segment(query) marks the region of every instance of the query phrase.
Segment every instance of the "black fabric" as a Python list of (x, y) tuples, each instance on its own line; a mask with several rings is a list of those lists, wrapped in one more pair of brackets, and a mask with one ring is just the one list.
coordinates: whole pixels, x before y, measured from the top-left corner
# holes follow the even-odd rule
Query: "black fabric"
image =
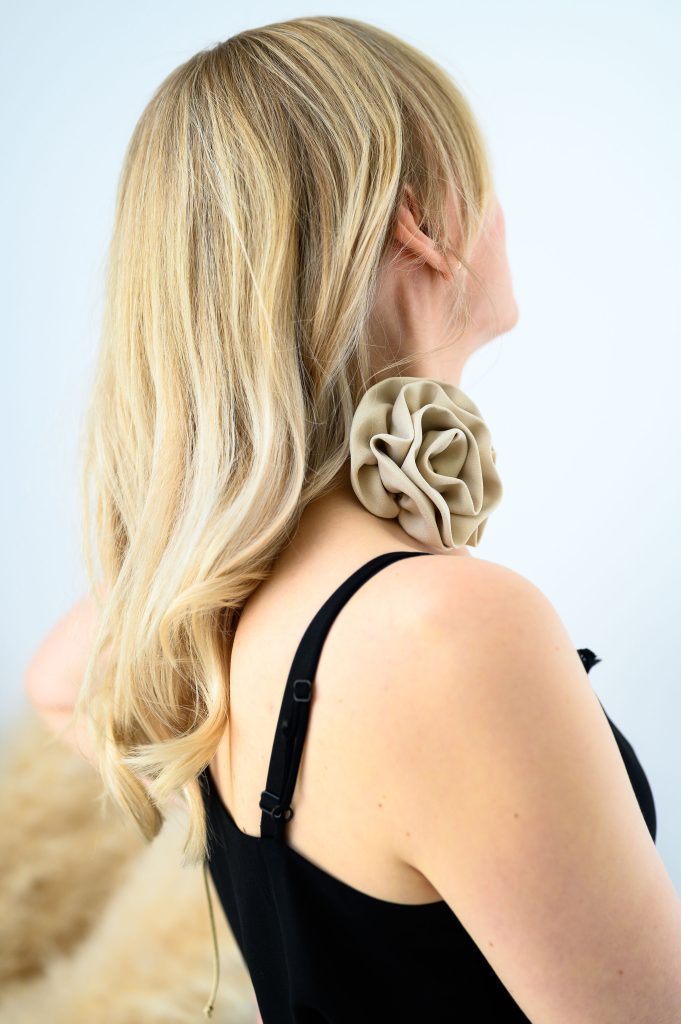
[[(402, 558), (429, 554), (420, 552), (390, 552), (369, 560), (340, 585), (319, 610), (304, 633), (292, 663), (281, 706), (266, 783), (261, 798), (261, 836), (246, 835), (238, 828), (216, 788), (208, 767), (199, 778), (207, 814), (209, 841), (209, 866), (215, 887), (251, 978), (264, 1024), (411, 1024), (418, 1021), (458, 1021), (462, 1004), (475, 1005), (475, 1019), (503, 1022), (529, 1021), (445, 901), (414, 905), (382, 900), (357, 890), (319, 868), (285, 843), (285, 825), (295, 811), (290, 807), (308, 722), (312, 684), (324, 640), (338, 612), (363, 583), (384, 567)], [(632, 746), (608, 718), (649, 831), (656, 838), (656, 816), (652, 792)], [(599, 659), (587, 648), (578, 651), (587, 672)]]

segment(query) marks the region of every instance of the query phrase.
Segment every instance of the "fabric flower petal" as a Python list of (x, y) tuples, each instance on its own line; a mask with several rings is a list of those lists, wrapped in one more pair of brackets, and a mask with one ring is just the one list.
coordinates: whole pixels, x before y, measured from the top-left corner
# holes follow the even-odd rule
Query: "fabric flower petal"
[(397, 518), (405, 532), (426, 545), (447, 549), (466, 545), (477, 546), (482, 537), (489, 514), (501, 501), (503, 488), (496, 466), (496, 454), (489, 429), (474, 402), (459, 388), (448, 383), (420, 377), (389, 377), (375, 384), (363, 395), (354, 413), (350, 436), (351, 480), (354, 493), (369, 512), (383, 518)]

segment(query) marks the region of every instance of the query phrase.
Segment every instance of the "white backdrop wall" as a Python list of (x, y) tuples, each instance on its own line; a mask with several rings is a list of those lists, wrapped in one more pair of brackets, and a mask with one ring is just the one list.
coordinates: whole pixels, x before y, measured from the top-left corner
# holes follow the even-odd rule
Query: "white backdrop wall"
[(281, 2), (249, 4), (247, 17), (227, 4), (119, 1), (115, 4), (32, 2), (5, 8), (2, 38), (2, 265), (3, 352), (9, 363), (1, 411), (4, 446), (1, 739), (5, 739), (23, 702), (22, 670), (43, 635), (84, 590), (78, 496), (78, 432), (98, 338), (104, 259), (112, 221), (114, 193), (125, 145), (144, 105), (163, 76), (195, 51), (247, 27), (306, 14), (342, 14), (373, 21), (425, 50), (451, 71), (475, 108), (491, 150), (520, 316), (518, 326), (471, 357), (460, 384), (480, 406), (492, 430), (505, 492), (476, 556), (505, 564), (533, 580), (553, 602), (577, 647), (591, 647), (602, 660), (589, 679), (612, 719), (632, 742), (651, 783), (658, 813), (658, 847), (678, 890), (681, 886), (681, 645), (679, 641), (681, 371), (679, 142), (681, 7), (670, 3), (575, 2), (375, 3), (317, 4), (312, 10)]

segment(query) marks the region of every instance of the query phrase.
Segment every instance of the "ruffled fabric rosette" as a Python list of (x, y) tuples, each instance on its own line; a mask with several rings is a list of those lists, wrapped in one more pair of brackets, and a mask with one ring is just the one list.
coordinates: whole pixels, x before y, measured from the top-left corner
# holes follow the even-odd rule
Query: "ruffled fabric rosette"
[(364, 507), (373, 514), (385, 518), (397, 518), (405, 532), (424, 544), (445, 549), (480, 543), (489, 515), (502, 499), (503, 488), (496, 466), (496, 454), (488, 427), (474, 402), (459, 388), (448, 383), (420, 377), (389, 377), (365, 391), (354, 413), (350, 436), (351, 481), (354, 492)]

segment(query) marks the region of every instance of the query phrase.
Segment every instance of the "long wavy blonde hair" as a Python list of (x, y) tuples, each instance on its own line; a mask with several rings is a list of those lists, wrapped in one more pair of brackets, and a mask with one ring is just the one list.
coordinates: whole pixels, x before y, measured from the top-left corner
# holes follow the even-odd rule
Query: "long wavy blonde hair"
[[(73, 714), (86, 719), (105, 790), (148, 841), (160, 832), (167, 803), (179, 794), (190, 815), (182, 866), (194, 865), (206, 858), (206, 824), (197, 777), (212, 758), (229, 722), (229, 653), (240, 611), (291, 539), (305, 506), (328, 491), (348, 456), (352, 412), (371, 380), (369, 317), (405, 185), (410, 184), (423, 215), (421, 224), (449, 260), (450, 253), (484, 287), (468, 261), (494, 190), (484, 140), (464, 96), (444, 70), (416, 49), (378, 28), (347, 17), (301, 17), (244, 31), (194, 55), (170, 73), (153, 94), (134, 128), (121, 169), (108, 259), (101, 343), (82, 434), (83, 547), (91, 591), (99, 609), (99, 627)], [(448, 189), (453, 186), (461, 208), (456, 246), (447, 236)], [(453, 319), (467, 327), (464, 287), (454, 285)], [(100, 567), (93, 565), (92, 524)]]

